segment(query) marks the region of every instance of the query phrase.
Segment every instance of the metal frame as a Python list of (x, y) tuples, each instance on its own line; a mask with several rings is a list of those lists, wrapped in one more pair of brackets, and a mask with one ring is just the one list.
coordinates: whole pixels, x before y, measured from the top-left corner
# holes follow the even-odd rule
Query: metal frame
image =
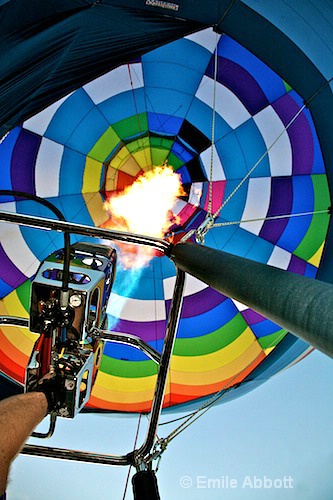
[(159, 251), (164, 254), (167, 254), (172, 246), (172, 244), (162, 239), (153, 237), (140, 235), (133, 233), (128, 233), (121, 231), (113, 230), (105, 228), (99, 228), (91, 226), (51, 219), (2, 211), (0, 211), (0, 221), (6, 222), (38, 229), (61, 232), (65, 233), (65, 232), (93, 237), (108, 240), (117, 240), (125, 243), (149, 246)]
[(113, 332), (105, 330), (93, 329), (92, 335), (96, 332), (99, 339), (129, 345), (138, 349), (148, 356), (153, 361), (158, 364), (161, 362), (161, 354), (140, 338), (134, 335), (117, 332)]
[[(161, 355), (138, 337), (131, 335), (109, 332), (102, 330), (97, 331), (101, 339), (110, 340), (131, 345), (141, 350), (157, 363), (159, 367), (147, 433), (144, 443), (137, 449), (125, 455), (113, 455), (99, 454), (88, 452), (27, 444), (20, 452), (25, 455), (36, 456), (90, 463), (109, 465), (134, 465), (138, 468), (147, 468), (150, 460), (150, 454), (154, 445), (158, 423), (161, 413), (170, 363), (182, 307), (185, 282), (185, 272), (177, 267), (176, 281), (164, 341), (163, 350)], [(132, 243), (150, 246), (167, 255), (172, 245), (164, 240), (128, 233), (70, 223), (5, 212), (0, 212), (0, 220), (16, 224), (42, 229), (73, 233), (110, 240), (117, 240), (127, 243)], [(12, 318), (3, 316), (0, 320), (0, 324), (19, 326), (28, 327), (28, 319), (14, 317)]]

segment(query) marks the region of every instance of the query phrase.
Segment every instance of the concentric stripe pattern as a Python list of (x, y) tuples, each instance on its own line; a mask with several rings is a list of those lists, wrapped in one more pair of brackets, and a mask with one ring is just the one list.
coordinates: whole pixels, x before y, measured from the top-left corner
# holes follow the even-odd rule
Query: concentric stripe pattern
[[(131, 184), (139, 175), (167, 161), (181, 177), (187, 195), (178, 200), (175, 210), (180, 222), (173, 228), (176, 240), (203, 221), (209, 206), (210, 180), (212, 184), (212, 209), (214, 213), (231, 196), (215, 221), (226, 225), (211, 230), (204, 241), (208, 246), (314, 278), (319, 266), (329, 220), (329, 214), (314, 212), (327, 210), (330, 205), (328, 187), (320, 146), (309, 111), (305, 108), (293, 123), (289, 125), (303, 105), (302, 99), (273, 71), (232, 39), (206, 30), (164, 46), (104, 75), (67, 96), (13, 130), (0, 145), (1, 171), (1, 188), (29, 192), (50, 200), (73, 222), (102, 226), (109, 218), (102, 206), (105, 198)], [(257, 313), (218, 293), (192, 277), (188, 276), (181, 319), (170, 370), (164, 406), (191, 409), (218, 391), (226, 391), (226, 400), (241, 395), (306, 354), (309, 347)], [(110, 329), (139, 336), (158, 351), (162, 350), (175, 279), (175, 269), (167, 257), (155, 257), (148, 267), (130, 271), (119, 268), (108, 308)], [(146, 412), (150, 410), (158, 367), (142, 353), (127, 346), (107, 342), (89, 407), (124, 412)], [(1, 315), (29, 316), (30, 282), (40, 262), (54, 250), (63, 246), (62, 235), (1, 223), (0, 260)], [(20, 383), (24, 382), (24, 372), (36, 335), (20, 328), (4, 327), (0, 329), (0, 370)], [(1, 209), (54, 218), (47, 209), (30, 201), (1, 196)], [(214, 51), (217, 46), (217, 76), (214, 84)], [(238, 187), (255, 164), (252, 174)], [(308, 213), (301, 217), (287, 217), (298, 213)], [(212, 115), (215, 120), (212, 146)], [(73, 235), (73, 242), (81, 238)]]

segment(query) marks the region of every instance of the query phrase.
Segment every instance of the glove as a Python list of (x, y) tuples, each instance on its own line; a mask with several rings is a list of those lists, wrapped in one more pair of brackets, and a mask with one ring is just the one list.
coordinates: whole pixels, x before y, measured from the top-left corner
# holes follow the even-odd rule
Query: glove
[(48, 373), (34, 385), (31, 389), (31, 391), (44, 393), (46, 397), (48, 406), (47, 414), (58, 409), (62, 406), (65, 401), (65, 393), (64, 379), (61, 375), (57, 374), (53, 374)]

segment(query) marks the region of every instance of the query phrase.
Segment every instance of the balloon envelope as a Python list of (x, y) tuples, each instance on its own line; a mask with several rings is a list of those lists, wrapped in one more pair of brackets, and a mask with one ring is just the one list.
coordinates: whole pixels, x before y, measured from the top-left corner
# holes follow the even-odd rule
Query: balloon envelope
[[(208, 246), (315, 278), (319, 267), (328, 228), (330, 199), (327, 176), (321, 147), (311, 114), (296, 91), (265, 63), (231, 37), (205, 29), (148, 52), (84, 85), (13, 129), (0, 145), (2, 168), (1, 188), (34, 193), (53, 202), (69, 221), (99, 226), (109, 219), (102, 205), (107, 197), (129, 185), (141, 174), (167, 161), (181, 177), (186, 196), (179, 199), (174, 210), (179, 219), (174, 228), (176, 239), (204, 222), (210, 202), (214, 212), (224, 205), (216, 221), (225, 225), (211, 230), (204, 241)], [(164, 406), (191, 409), (199, 406), (214, 393), (222, 391), (224, 400), (241, 396), (311, 351), (308, 345), (248, 308), (220, 294), (192, 277), (188, 277), (181, 320), (173, 353)], [(175, 279), (175, 267), (168, 258), (156, 256), (147, 267), (136, 270), (119, 269), (109, 304), (109, 325), (113, 330), (137, 335), (161, 352)], [(149, 412), (156, 382), (157, 366), (142, 353), (128, 346), (108, 342), (89, 405), (91, 409), (130, 412)], [(1, 314), (28, 317), (30, 281), (42, 260), (53, 251), (63, 246), (61, 235), (1, 223)], [(35, 338), (28, 330), (5, 326), (0, 330), (1, 372), (22, 385), (25, 369)], [(33, 202), (2, 197), (0, 209), (48, 217), (51, 213)], [(309, 214), (299, 217), (288, 217), (300, 213)]]

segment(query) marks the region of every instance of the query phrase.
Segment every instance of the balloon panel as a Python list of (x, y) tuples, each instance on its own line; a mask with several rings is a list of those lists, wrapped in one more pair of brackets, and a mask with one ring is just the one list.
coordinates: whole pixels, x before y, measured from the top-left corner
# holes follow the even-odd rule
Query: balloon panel
[[(205, 243), (209, 246), (314, 278), (319, 266), (329, 220), (328, 214), (312, 215), (313, 211), (328, 210), (330, 200), (324, 164), (316, 131), (309, 111), (298, 94), (263, 62), (230, 38), (207, 30), (164, 46), (108, 73), (70, 94), (13, 130), (0, 145), (2, 164), (1, 187), (34, 193), (53, 202), (70, 222), (102, 226), (109, 217), (103, 206), (105, 198), (131, 184), (139, 175), (167, 161), (180, 175), (186, 195), (179, 199), (174, 210), (180, 221), (174, 229), (176, 241), (189, 230), (198, 227), (205, 217), (210, 203), (214, 212), (222, 207), (216, 221), (222, 225), (208, 232)], [(270, 321), (241, 304), (218, 293), (192, 277), (187, 278), (183, 308), (166, 391), (165, 407), (193, 408), (218, 391), (225, 391), (224, 400), (240, 396), (306, 354), (310, 347)], [(161, 352), (175, 280), (175, 267), (167, 257), (155, 257), (148, 266), (139, 270), (118, 270), (108, 309), (111, 330), (137, 335)], [(62, 235), (1, 223), (0, 263), (1, 314), (28, 317), (30, 281), (42, 260), (53, 251), (63, 246)], [(107, 343), (89, 407), (128, 412), (149, 411), (157, 375), (157, 366), (143, 354), (131, 347)], [(5, 327), (0, 329), (1, 371), (20, 383), (36, 336), (25, 329)], [(48, 210), (29, 201), (1, 197), (1, 209), (52, 218)], [(307, 213), (299, 217), (271, 219), (276, 216)]]

